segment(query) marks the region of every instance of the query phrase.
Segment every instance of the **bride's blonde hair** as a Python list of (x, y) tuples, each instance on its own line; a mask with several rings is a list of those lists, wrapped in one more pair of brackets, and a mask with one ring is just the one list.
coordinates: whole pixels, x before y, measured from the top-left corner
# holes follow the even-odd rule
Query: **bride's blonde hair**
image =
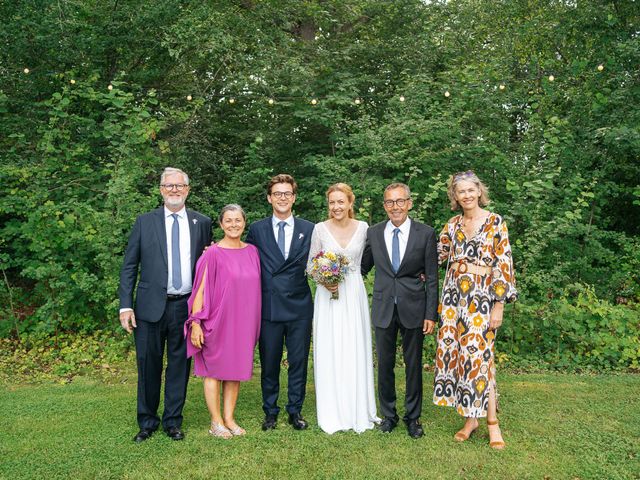
[[(352, 189), (348, 184), (344, 183), (335, 183), (328, 188), (326, 192), (326, 198), (328, 202), (330, 193), (336, 192), (340, 192), (344, 193), (351, 204), (348, 213), (348, 217), (353, 219), (355, 216), (353, 205), (355, 201), (355, 196)], [(331, 219), (331, 212), (328, 206), (328, 218)]]

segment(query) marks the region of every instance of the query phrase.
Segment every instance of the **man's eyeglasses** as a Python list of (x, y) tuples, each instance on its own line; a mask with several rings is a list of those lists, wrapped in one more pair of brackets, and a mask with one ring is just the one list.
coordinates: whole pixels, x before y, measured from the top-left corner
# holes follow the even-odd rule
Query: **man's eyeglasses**
[(283, 197), (287, 199), (291, 199), (293, 197), (294, 193), (290, 191), (284, 192), (277, 191), (275, 192), (271, 192), (271, 195), (279, 199)]
[(399, 207), (404, 207), (405, 203), (411, 200), (411, 198), (399, 198), (401, 199), (391, 200), (387, 200), (383, 201), (383, 205), (387, 208), (393, 208), (394, 204), (398, 206)]
[(166, 190), (170, 191), (174, 189), (174, 188), (178, 191), (183, 191), (189, 185), (185, 184), (161, 184), (160, 186)]

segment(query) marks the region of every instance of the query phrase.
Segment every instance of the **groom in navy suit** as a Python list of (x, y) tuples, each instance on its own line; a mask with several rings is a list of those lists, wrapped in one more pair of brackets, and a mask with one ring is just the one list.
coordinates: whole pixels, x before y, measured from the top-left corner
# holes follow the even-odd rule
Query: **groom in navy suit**
[(182, 440), (184, 436), (181, 428), (190, 364), (186, 356), (186, 347), (183, 327), (188, 315), (187, 301), (191, 291), (196, 261), (211, 240), (211, 218), (184, 207), (189, 191), (189, 178), (185, 172), (174, 168), (165, 168), (160, 181), (160, 192), (164, 200), (164, 205), (137, 218), (130, 235), (120, 275), (119, 297), (121, 326), (129, 333), (134, 332), (138, 373), (137, 417), (140, 430), (133, 440), (138, 443), (147, 440), (159, 426), (160, 420), (157, 414), (160, 398), (164, 351), (166, 345), (167, 363), (165, 374), (165, 390), (162, 426), (172, 440)]
[(262, 316), (259, 346), (261, 366), (261, 384), (265, 417), (262, 427), (265, 431), (275, 429), (280, 409), (278, 405), (280, 368), (284, 344), (287, 349), (288, 375), (288, 402), (285, 408), (289, 415), (289, 423), (297, 430), (306, 429), (308, 425), (301, 413), (306, 390), (308, 357), (309, 353), (313, 312), (312, 297), (305, 273), (314, 223), (292, 216), (292, 208), (296, 199), (297, 185), (292, 176), (285, 174), (273, 176), (268, 185), (267, 200), (272, 205), (273, 215), (251, 224), (245, 241), (258, 247), (261, 262)]

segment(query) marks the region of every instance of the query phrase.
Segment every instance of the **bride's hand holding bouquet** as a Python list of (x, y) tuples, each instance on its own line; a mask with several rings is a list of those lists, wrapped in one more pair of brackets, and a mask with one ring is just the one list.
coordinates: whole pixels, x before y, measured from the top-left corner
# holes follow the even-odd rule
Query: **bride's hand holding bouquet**
[(331, 292), (331, 299), (339, 299), (339, 294), (336, 288), (343, 280), (350, 263), (349, 259), (345, 255), (328, 251), (320, 251), (312, 258), (310, 266), (309, 273), (316, 283), (322, 285)]

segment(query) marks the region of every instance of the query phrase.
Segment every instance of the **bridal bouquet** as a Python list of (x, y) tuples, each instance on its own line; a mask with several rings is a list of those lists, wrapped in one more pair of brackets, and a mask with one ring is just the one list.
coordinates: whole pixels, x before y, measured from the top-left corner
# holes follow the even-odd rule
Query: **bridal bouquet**
[[(309, 269), (309, 273), (316, 283), (327, 286), (332, 286), (337, 285), (343, 281), (350, 262), (347, 256), (338, 253), (319, 251), (313, 258), (310, 263)], [(331, 299), (339, 299), (338, 291), (331, 293)]]

